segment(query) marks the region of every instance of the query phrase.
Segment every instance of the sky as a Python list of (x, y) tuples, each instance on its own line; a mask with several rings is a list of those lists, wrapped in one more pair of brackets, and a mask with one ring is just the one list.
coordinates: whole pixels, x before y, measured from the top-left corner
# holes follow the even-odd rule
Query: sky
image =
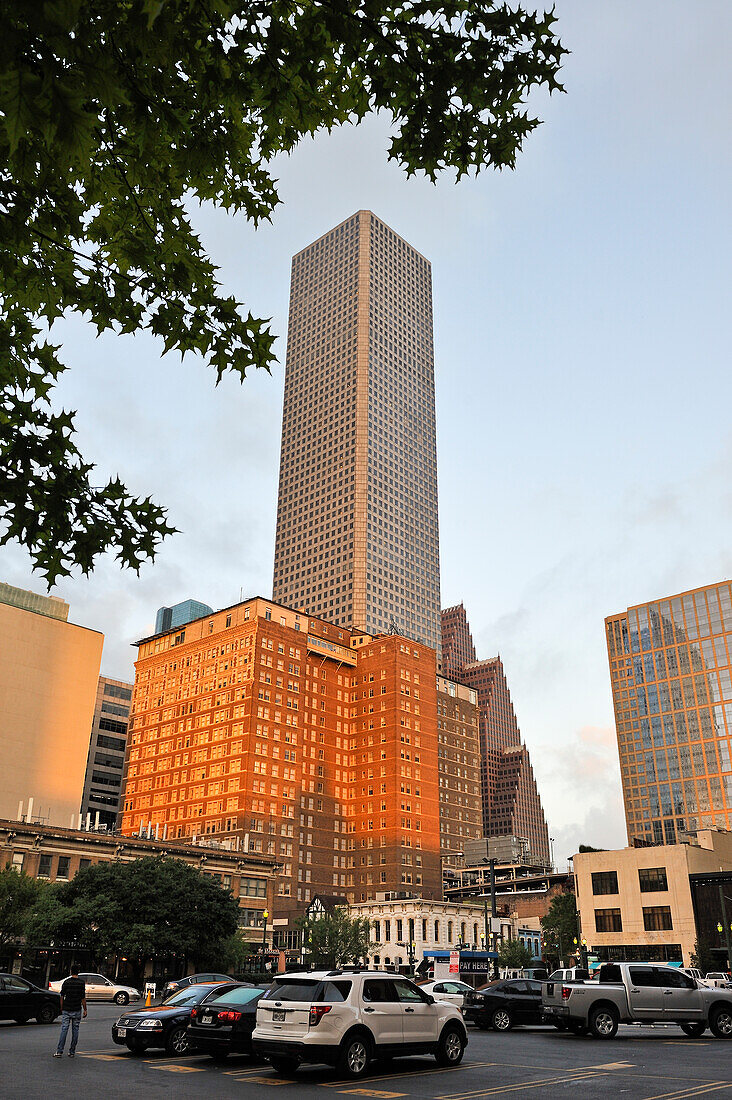
[[(559, 866), (583, 843), (612, 848), (626, 843), (603, 619), (631, 605), (732, 576), (732, 453), (730, 345), (730, 150), (732, 5), (726, 0), (556, 0), (559, 34), (570, 53), (562, 70), (566, 95), (534, 95), (531, 106), (544, 123), (528, 140), (513, 172), (486, 172), (468, 181), (410, 179), (386, 158), (389, 122), (381, 117), (304, 142), (275, 166), (282, 202), (270, 224), (256, 230), (244, 220), (204, 206), (192, 215), (227, 290), (256, 315), (271, 317), (280, 363), (273, 371), (213, 385), (213, 372), (198, 360), (167, 355), (151, 337), (97, 337), (79, 318), (59, 322), (52, 333), (70, 367), (58, 390), (57, 406), (77, 410), (78, 439), (86, 458), (96, 461), (98, 482), (117, 473), (133, 492), (165, 504), (179, 533), (136, 576), (105, 557), (89, 579), (74, 575), (51, 590), (71, 604), (70, 621), (104, 632), (103, 674), (132, 680), (136, 640), (153, 631), (156, 608), (193, 597), (220, 608), (252, 595), (271, 595), (290, 256), (358, 209), (371, 209), (432, 261), (434, 297), (442, 604), (465, 603), (479, 658), (501, 654), (520, 726), (531, 756)], [(0, 547), (0, 580), (43, 593), (46, 585), (20, 547)]]

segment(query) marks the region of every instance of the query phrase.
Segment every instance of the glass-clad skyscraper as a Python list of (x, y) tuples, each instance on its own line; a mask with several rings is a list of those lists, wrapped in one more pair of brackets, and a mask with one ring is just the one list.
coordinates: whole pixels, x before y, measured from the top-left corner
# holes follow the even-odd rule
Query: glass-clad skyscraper
[(732, 769), (729, 738), (732, 731), (732, 595), (727, 581), (628, 609), (605, 620), (608, 651), (628, 836), (655, 843), (674, 843), (686, 833), (709, 827), (732, 828)]
[(404, 634), (440, 651), (440, 602), (431, 271), (429, 262), (371, 212), (361, 210), (293, 257), (273, 587), (274, 600), (351, 629)]

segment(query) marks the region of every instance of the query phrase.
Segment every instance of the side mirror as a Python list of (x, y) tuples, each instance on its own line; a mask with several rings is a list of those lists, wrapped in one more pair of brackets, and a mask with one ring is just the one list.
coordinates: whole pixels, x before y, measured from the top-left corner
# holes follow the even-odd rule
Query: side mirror
[(436, 1003), (436, 1000), (434, 996), (430, 994), (426, 994), (428, 1004), (432, 1004)]

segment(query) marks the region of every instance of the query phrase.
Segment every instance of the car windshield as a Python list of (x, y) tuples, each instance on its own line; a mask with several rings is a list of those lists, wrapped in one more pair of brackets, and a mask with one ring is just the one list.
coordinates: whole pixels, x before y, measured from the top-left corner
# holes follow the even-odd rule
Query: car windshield
[(224, 992), (219, 995), (214, 992), (207, 1000), (207, 1003), (215, 1003), (216, 1006), (224, 1004), (229, 1005), (244, 1005), (249, 1003), (261, 995), (263, 991), (261, 987), (253, 987), (237, 987)]
[(167, 1006), (180, 1006), (193, 1005), (197, 1004), (212, 991), (210, 986), (197, 985), (188, 987), (175, 993), (163, 1002)]

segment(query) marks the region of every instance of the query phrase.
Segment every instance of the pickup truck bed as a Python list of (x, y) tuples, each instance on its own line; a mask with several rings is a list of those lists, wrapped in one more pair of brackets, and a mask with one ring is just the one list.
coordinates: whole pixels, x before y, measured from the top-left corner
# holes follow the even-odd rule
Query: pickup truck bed
[(603, 964), (599, 980), (574, 982), (549, 981), (543, 984), (542, 998), (545, 1017), (559, 1028), (582, 1034), (588, 1031), (597, 1038), (608, 1039), (615, 1037), (619, 1023), (677, 1023), (688, 1036), (697, 1037), (709, 1027), (717, 1038), (732, 1038), (732, 990), (712, 989), (701, 986), (696, 980), (674, 968), (659, 964), (623, 963)]

